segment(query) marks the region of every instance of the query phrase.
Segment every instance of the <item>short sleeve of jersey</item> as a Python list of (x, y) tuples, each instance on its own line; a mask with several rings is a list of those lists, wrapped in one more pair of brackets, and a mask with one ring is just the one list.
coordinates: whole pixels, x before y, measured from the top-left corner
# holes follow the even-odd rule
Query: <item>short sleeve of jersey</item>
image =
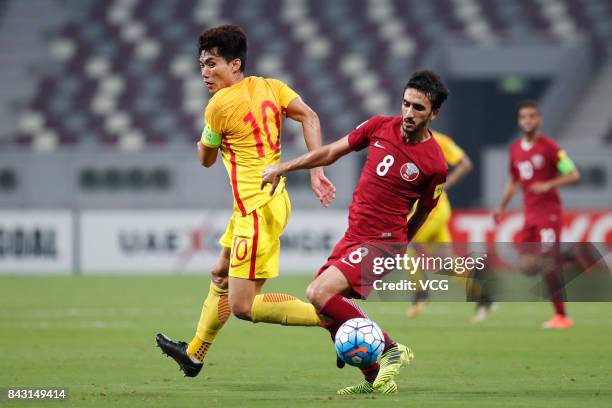
[(448, 164), (452, 166), (456, 166), (463, 158), (465, 154), (464, 150), (455, 143), (450, 137), (440, 134), (436, 137), (443, 152), (445, 158)]
[(548, 152), (550, 160), (561, 174), (565, 175), (570, 173), (576, 169), (575, 165), (564, 149), (561, 148), (555, 140), (549, 139), (548, 148)]
[(551, 139), (547, 139), (547, 152), (550, 158), (552, 163), (557, 164), (559, 160), (559, 154), (561, 150), (562, 150), (558, 144), (558, 143)]
[(368, 146), (371, 135), (378, 125), (379, 117), (373, 117), (357, 126), (354, 130), (349, 133), (348, 137), (348, 141), (350, 146), (352, 150), (357, 151), (361, 150)]
[(286, 109), (290, 103), (292, 101), (299, 96), (295, 91), (283, 82), (279, 80), (275, 79), (267, 79), (275, 94), (278, 95), (280, 104), (282, 110)]
[(427, 188), (420, 201), (423, 208), (429, 209), (433, 209), (437, 205), (439, 198), (443, 192), (444, 186), (446, 179), (446, 173), (439, 173), (432, 176), (430, 183)]
[(201, 142), (205, 146), (214, 148), (220, 146), (222, 136), (224, 129), (224, 121), (225, 123), (224, 114), (219, 105), (213, 97), (205, 109), (205, 127), (202, 133)]
[(559, 162), (568, 157), (567, 155), (563, 149), (562, 150), (557, 142), (551, 139), (547, 139), (547, 150), (548, 160), (555, 165), (554, 166), (558, 168)]

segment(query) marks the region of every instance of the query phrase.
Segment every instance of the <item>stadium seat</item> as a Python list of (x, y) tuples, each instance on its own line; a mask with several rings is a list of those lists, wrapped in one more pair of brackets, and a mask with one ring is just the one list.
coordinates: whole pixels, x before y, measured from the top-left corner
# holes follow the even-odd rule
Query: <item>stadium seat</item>
[[(201, 84), (196, 57), (197, 35), (204, 28), (223, 22), (233, 22), (244, 26), (249, 36), (248, 73), (285, 79), (319, 114), (325, 136), (334, 140), (372, 114), (393, 114), (398, 91), (404, 84), (406, 72), (420, 66), (426, 54), (441, 36), (450, 36), (477, 44), (503, 41), (507, 38), (537, 36), (564, 44), (581, 35), (591, 38), (601, 56), (608, 50), (612, 34), (609, 23), (612, 18), (612, 4), (606, 1), (566, 0), (527, 0), (520, 2), (497, 0), (442, 0), (431, 2), (388, 0), (283, 1), (211, 0), (166, 0), (101, 2), (89, 0), (80, 2), (71, 19), (51, 34), (50, 48), (55, 59), (40, 70), (37, 89), (23, 112), (19, 131), (13, 139), (20, 146), (51, 150), (90, 141), (112, 148), (133, 150), (173, 143), (191, 143), (199, 137), (203, 123), (202, 110), (209, 97)], [(290, 130), (284, 137), (284, 143), (299, 142)], [(32, 114), (41, 118), (36, 126), (31, 126)]]

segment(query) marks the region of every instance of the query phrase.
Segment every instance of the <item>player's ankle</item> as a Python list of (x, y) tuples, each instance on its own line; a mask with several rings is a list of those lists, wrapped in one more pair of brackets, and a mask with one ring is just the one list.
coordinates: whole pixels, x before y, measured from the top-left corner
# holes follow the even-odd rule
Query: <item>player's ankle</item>
[(201, 363), (203, 362), (196, 357), (195, 356), (188, 353), (187, 354), (187, 355), (193, 363), (199, 364), (203, 364)]

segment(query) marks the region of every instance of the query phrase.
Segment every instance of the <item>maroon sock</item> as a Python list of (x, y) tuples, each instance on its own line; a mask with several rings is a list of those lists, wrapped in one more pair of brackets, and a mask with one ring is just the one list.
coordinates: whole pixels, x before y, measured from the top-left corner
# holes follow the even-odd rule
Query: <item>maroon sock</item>
[(549, 271), (544, 274), (544, 278), (547, 285), (548, 289), (556, 314), (559, 314), (565, 316), (565, 309), (564, 302), (565, 296), (563, 288), (563, 284), (560, 278), (560, 274), (559, 270), (555, 268), (555, 269)]
[(329, 332), (331, 336), (332, 342), (335, 341), (335, 336), (337, 331), (341, 325), (341, 324), (335, 321), (329, 321), (325, 322), (321, 322), (321, 327), (322, 327), (329, 331)]
[(385, 342), (385, 346), (383, 350), (383, 353), (387, 351), (389, 349), (397, 345), (397, 343), (393, 340), (390, 337), (387, 332), (383, 332)]
[(346, 321), (352, 318), (359, 317), (367, 317), (356, 304), (348, 299), (338, 295), (333, 295), (321, 309), (320, 312), (333, 320), (326, 322), (322, 322), (321, 326), (328, 330), (333, 341), (334, 341), (336, 333), (340, 326)]
[[(329, 328), (324, 324), (321, 325), (326, 328), (331, 333), (333, 337), (341, 324), (350, 319), (359, 317), (364, 318), (368, 318), (366, 314), (351, 300), (338, 295), (333, 295), (320, 310), (321, 313), (333, 319), (335, 324), (329, 324)], [(383, 332), (385, 341), (385, 345), (384, 352), (397, 344), (395, 343), (386, 332)]]
[(376, 363), (372, 365), (367, 367), (361, 368), (360, 369), (366, 381), (373, 383), (377, 376), (380, 368), (378, 363)]
[(553, 305), (556, 313), (557, 314), (564, 316), (566, 315), (564, 303), (563, 301), (553, 301)]
[(329, 317), (340, 325), (353, 318), (367, 318), (367, 316), (353, 301), (336, 294), (331, 297), (320, 310), (321, 313)]
[[(320, 310), (321, 313), (334, 320), (332, 323), (322, 323), (321, 325), (329, 331), (333, 339), (339, 327), (345, 322), (353, 318), (368, 318), (366, 314), (351, 300), (336, 294), (332, 296)], [(368, 367), (361, 368), (364, 378), (371, 383), (375, 380), (379, 370), (379, 364), (376, 363)], [(390, 347), (396, 344), (385, 332), (385, 350)]]

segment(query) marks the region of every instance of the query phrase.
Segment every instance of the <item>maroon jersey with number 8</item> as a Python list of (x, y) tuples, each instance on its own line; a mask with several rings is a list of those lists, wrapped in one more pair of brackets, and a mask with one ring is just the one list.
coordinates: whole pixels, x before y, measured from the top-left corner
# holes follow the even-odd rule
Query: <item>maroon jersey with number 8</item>
[(444, 185), (447, 173), (447, 165), (441, 149), (433, 137), (421, 143), (413, 144), (404, 144), (401, 133), (401, 117), (375, 116), (362, 124), (350, 133), (348, 138), (350, 146), (357, 151), (368, 147), (368, 155), (358, 183), (355, 189), (349, 211), (349, 226), (345, 237), (357, 241), (369, 241), (392, 240), (405, 243), (407, 234), (407, 217), (415, 201), (420, 200), (422, 205), (429, 209), (435, 207)]
[[(353, 199), (349, 209), (349, 226), (345, 235), (336, 245), (326, 264), (321, 267), (317, 276), (333, 265), (341, 271), (347, 280), (355, 297), (367, 298), (372, 288), (372, 282), (381, 276), (373, 273), (373, 262), (376, 257), (404, 255), (406, 246), (396, 244), (407, 242), (407, 216), (416, 200), (420, 200), (421, 204), (427, 208), (434, 208), (443, 189), (447, 172), (447, 164), (441, 149), (433, 137), (421, 143), (413, 144), (404, 144), (401, 133), (401, 117), (390, 117), (376, 116), (363, 123), (349, 134), (349, 143), (353, 150), (368, 148), (368, 156), (353, 195)], [(379, 247), (367, 243), (382, 243)]]

